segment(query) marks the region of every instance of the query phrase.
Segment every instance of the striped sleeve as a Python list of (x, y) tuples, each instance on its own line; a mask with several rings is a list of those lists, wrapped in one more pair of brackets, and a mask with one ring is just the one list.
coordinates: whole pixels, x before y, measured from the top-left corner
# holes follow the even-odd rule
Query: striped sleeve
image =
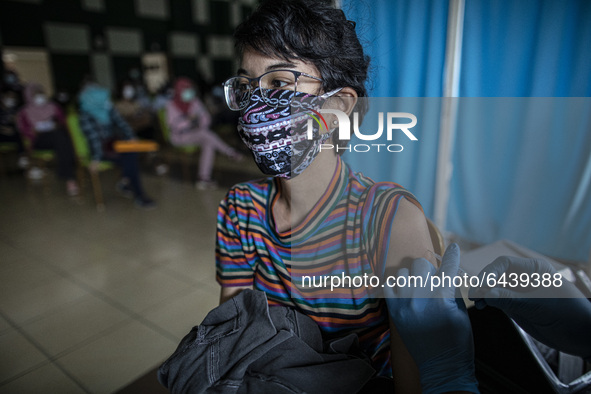
[(244, 253), (241, 240), (239, 220), (234, 202), (235, 190), (231, 190), (220, 204), (218, 209), (217, 220), (216, 245), (216, 281), (223, 287), (245, 287), (253, 285), (254, 271), (254, 267), (251, 266)]
[(422, 207), (414, 195), (399, 185), (394, 183), (387, 182), (375, 183), (368, 191), (364, 203), (364, 240), (365, 246), (371, 261), (373, 271), (377, 276), (382, 276), (384, 272), (386, 258), (390, 241), (390, 234), (394, 218), (396, 214), (400, 200), (404, 198), (415, 205), (422, 211)]

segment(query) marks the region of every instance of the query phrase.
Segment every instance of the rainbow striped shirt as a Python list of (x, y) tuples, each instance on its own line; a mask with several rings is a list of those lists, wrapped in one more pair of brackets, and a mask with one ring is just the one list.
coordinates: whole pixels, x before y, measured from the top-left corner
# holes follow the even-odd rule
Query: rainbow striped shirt
[(387, 253), (390, 231), (399, 201), (403, 197), (420, 207), (413, 195), (395, 183), (376, 183), (359, 173), (355, 173), (339, 158), (335, 172), (328, 188), (314, 208), (300, 224), (288, 231), (282, 232), (277, 231), (270, 213), (279, 193), (277, 180), (270, 178), (238, 184), (230, 190), (218, 208), (216, 254), (217, 282), (224, 287), (251, 286), (266, 293), (270, 305), (281, 305), (295, 307), (313, 319), (319, 326), (326, 340), (356, 332), (362, 348), (371, 359), (379, 375), (391, 375), (390, 361), (388, 313), (383, 299), (372, 296), (372, 290), (362, 286), (351, 286), (335, 289), (324, 287), (310, 286), (310, 278), (337, 276), (361, 277), (365, 274), (381, 276)]

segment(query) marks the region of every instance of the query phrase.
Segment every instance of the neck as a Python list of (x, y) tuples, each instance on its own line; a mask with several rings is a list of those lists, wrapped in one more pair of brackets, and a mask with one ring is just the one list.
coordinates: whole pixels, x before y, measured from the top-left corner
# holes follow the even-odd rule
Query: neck
[(320, 153), (312, 163), (303, 173), (292, 179), (287, 179), (281, 178), (279, 181), (279, 195), (278, 199), (273, 207), (273, 216), (277, 230), (281, 232), (291, 229), (301, 223), (315, 206), (327, 190), (332, 178), (337, 165), (337, 156), (331, 151), (325, 151)]

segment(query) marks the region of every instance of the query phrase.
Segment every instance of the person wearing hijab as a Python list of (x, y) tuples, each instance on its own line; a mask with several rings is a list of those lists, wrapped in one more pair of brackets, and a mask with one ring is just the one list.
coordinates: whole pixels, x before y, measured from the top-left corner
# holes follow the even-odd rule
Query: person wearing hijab
[(79, 192), (79, 188), (75, 178), (75, 156), (72, 144), (67, 129), (63, 112), (60, 107), (48, 99), (43, 87), (37, 83), (31, 83), (25, 86), (24, 96), (25, 104), (17, 115), (17, 126), (23, 138), (25, 147), (29, 154), (34, 150), (50, 150), (55, 151), (57, 162), (57, 175), (66, 181), (66, 190), (69, 196), (76, 196)]
[(211, 117), (205, 106), (197, 96), (193, 83), (188, 78), (179, 78), (175, 83), (173, 100), (168, 103), (166, 107), (167, 122), (171, 132), (170, 139), (173, 146), (199, 145), (201, 150), (198, 172), (197, 188), (201, 190), (215, 188), (216, 184), (211, 177), (216, 150), (235, 160), (242, 160), (242, 155), (225, 143), (210, 129)]
[(112, 104), (109, 90), (95, 83), (87, 83), (83, 88), (79, 96), (80, 110), (80, 126), (88, 141), (91, 153), (90, 171), (97, 171), (100, 161), (105, 160), (114, 162), (121, 167), (123, 178), (117, 185), (118, 191), (125, 196), (134, 197), (136, 207), (147, 209), (155, 207), (154, 201), (145, 194), (139, 175), (138, 153), (118, 153), (113, 150), (113, 142), (117, 140), (132, 140), (136, 138), (131, 128), (124, 120)]

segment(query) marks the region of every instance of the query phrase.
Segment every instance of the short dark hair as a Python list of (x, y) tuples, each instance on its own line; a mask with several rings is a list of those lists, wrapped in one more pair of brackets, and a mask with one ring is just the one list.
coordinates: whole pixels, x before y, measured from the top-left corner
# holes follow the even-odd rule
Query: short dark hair
[[(355, 30), (355, 22), (347, 20), (343, 11), (336, 8), (327, 0), (266, 0), (243, 22), (236, 28), (234, 36), (240, 57), (246, 48), (251, 48), (267, 56), (276, 57), (286, 60), (296, 59), (311, 63), (318, 69), (323, 80), (323, 90), (327, 92), (340, 87), (352, 87), (359, 97), (367, 97), (366, 83), (370, 59), (364, 52)], [(367, 100), (360, 100), (354, 110), (359, 113), (360, 124), (367, 110)], [(339, 141), (336, 132), (332, 142), (345, 147), (348, 141)]]

